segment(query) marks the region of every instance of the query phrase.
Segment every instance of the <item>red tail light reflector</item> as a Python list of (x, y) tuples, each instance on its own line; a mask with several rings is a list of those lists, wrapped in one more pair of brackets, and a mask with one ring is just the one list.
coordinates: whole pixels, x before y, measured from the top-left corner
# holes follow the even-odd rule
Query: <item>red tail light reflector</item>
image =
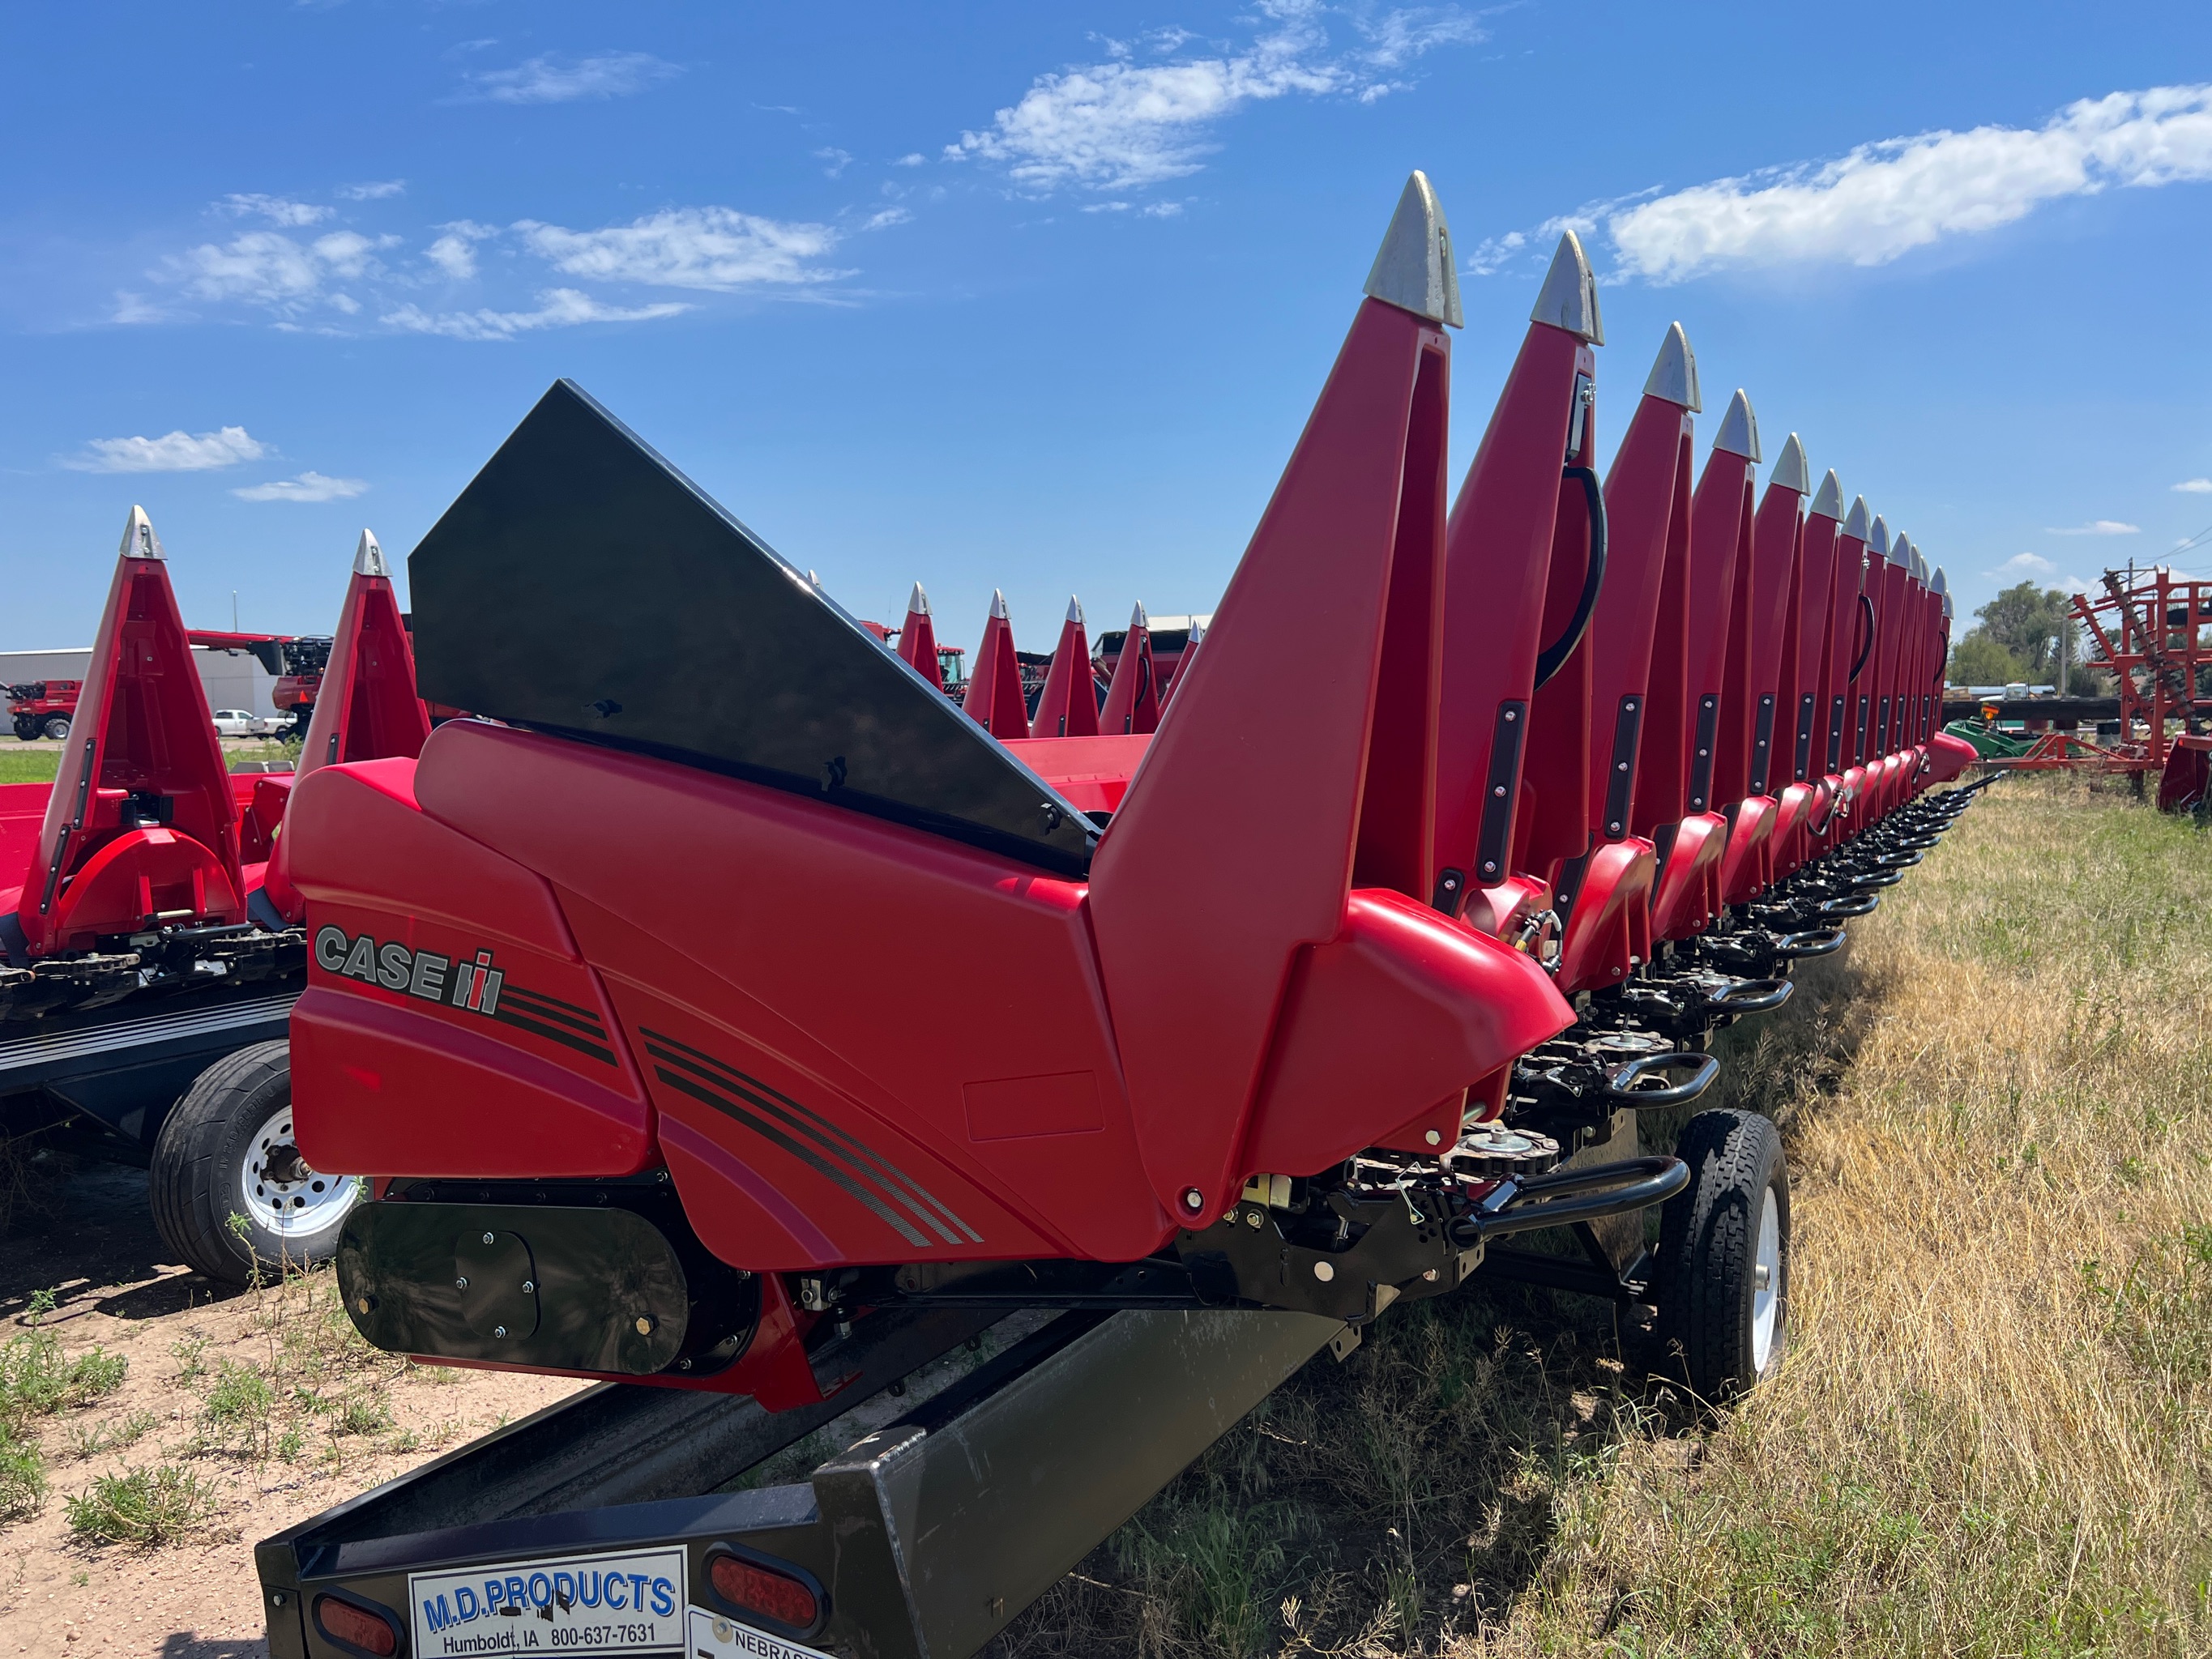
[(811, 1632), (822, 1618), (821, 1597), (817, 1588), (794, 1571), (775, 1567), (759, 1559), (730, 1552), (726, 1547), (709, 1559), (709, 1579), (715, 1595), (738, 1613), (757, 1615), (795, 1632)]
[(322, 1633), (334, 1641), (379, 1659), (392, 1659), (398, 1650), (398, 1632), (387, 1615), (359, 1604), (329, 1594), (318, 1595), (313, 1605), (314, 1619)]

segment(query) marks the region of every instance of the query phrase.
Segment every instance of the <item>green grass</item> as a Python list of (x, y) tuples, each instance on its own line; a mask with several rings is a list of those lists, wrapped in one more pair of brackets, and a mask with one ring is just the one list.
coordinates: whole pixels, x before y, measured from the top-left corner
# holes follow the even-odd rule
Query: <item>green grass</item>
[(214, 1512), (217, 1497), (211, 1482), (173, 1464), (96, 1478), (86, 1492), (66, 1499), (68, 1524), (73, 1535), (83, 1542), (125, 1543), (149, 1548), (188, 1536), (203, 1528)]
[[(56, 778), (62, 751), (58, 749), (41, 749), (0, 742), (0, 783), (51, 782)], [(297, 759), (301, 744), (273, 740), (263, 743), (241, 744), (224, 750), (226, 766), (234, 772), (245, 763)]]
[(1734, 1411), (1701, 1415), (1622, 1343), (1608, 1307), (1486, 1284), (1382, 1316), (1346, 1364), (1313, 1361), (1005, 1633), (994, 1659), (1243, 1659), (1286, 1653), (1847, 1658), (2212, 1655), (2212, 838), (2191, 823), (2071, 781), (2012, 779), (1988, 793), (1832, 957), (1805, 967), (1790, 1004), (1723, 1037), (1723, 1082), (1704, 1103), (1746, 1105), (1776, 1118), (1790, 1152), (1796, 1244), (1790, 1348), (1779, 1376)]
[(0, 747), (0, 783), (50, 782), (56, 777), (60, 757), (60, 750)]

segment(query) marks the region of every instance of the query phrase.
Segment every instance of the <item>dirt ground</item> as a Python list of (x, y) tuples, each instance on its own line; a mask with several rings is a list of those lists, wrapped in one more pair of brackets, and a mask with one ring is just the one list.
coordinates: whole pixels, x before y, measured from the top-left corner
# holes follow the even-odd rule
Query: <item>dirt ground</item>
[[(241, 1659), (267, 1652), (251, 1551), (255, 1541), (424, 1462), (441, 1450), (552, 1402), (584, 1385), (565, 1379), (421, 1368), (372, 1352), (349, 1329), (325, 1273), (245, 1292), (228, 1291), (169, 1261), (148, 1211), (143, 1173), (88, 1164), (53, 1182), (40, 1217), (0, 1240), (0, 1351), (21, 1356), (41, 1332), (52, 1334), (68, 1364), (98, 1351), (129, 1362), (119, 1387), (27, 1419), (23, 1431), (43, 1455), (47, 1491), (32, 1514), (0, 1525), (0, 1654), (55, 1659), (90, 1651), (177, 1659)], [(103, 1478), (167, 1469), (179, 1537), (154, 1546), (90, 1541)], [(53, 1311), (36, 1311), (34, 1293), (52, 1292)]]

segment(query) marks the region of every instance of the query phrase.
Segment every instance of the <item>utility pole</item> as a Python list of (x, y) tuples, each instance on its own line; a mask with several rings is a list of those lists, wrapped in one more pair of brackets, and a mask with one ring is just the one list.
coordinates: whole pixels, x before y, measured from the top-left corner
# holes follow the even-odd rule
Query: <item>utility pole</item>
[(2069, 647), (2072, 626), (2070, 620), (2062, 619), (2057, 639), (2057, 694), (2062, 698), (2068, 696)]

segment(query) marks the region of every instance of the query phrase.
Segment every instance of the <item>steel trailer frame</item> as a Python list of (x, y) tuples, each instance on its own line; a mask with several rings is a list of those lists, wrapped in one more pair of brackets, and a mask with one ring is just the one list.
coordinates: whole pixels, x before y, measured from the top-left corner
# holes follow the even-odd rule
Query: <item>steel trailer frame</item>
[[(483, 1652), (556, 1652), (551, 1569), (557, 1563), (682, 1550), (678, 1640), (658, 1619), (646, 1644), (583, 1651), (805, 1656), (829, 1646), (861, 1659), (962, 1659), (981, 1647), (1266, 1396), (1324, 1348), (1348, 1354), (1359, 1339), (1342, 1322), (1300, 1312), (1067, 1311), (834, 1454), (799, 1480), (744, 1487), (748, 1475), (864, 1401), (900, 1393), (918, 1371), (975, 1343), (1003, 1310), (890, 1308), (866, 1316), (811, 1356), (825, 1401), (771, 1413), (749, 1397), (602, 1383), (262, 1541), (254, 1551), (272, 1659), (361, 1659), (376, 1650), (330, 1634), (332, 1601), (384, 1624), (390, 1659), (450, 1659)], [(712, 1559), (727, 1553), (799, 1582), (814, 1595), (817, 1617), (793, 1626), (723, 1601), (714, 1589)], [(453, 1604), (416, 1605), (413, 1586), (426, 1576), (471, 1571), (525, 1586), (520, 1596), (434, 1629)]]

